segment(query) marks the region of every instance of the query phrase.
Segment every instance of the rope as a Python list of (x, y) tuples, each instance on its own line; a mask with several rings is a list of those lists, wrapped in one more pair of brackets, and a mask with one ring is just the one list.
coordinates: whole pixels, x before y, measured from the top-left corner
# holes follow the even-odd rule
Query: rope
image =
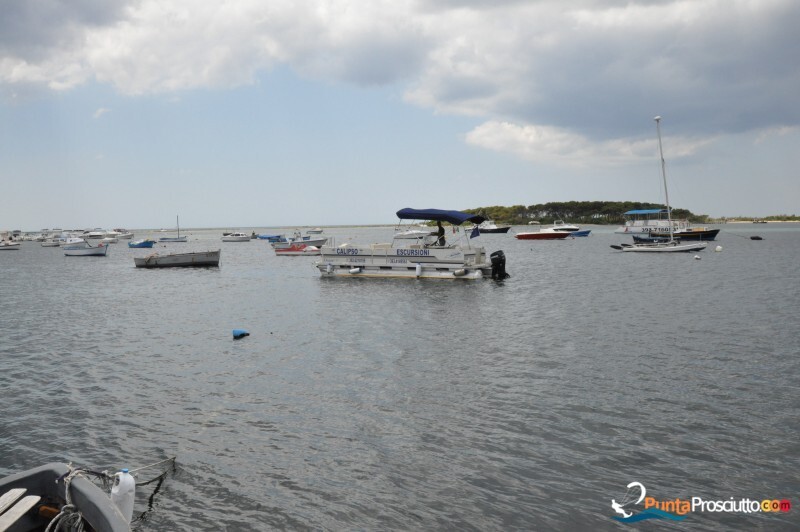
[(169, 458), (155, 463), (130, 470), (128, 471), (132, 474), (141, 470), (151, 468), (166, 462), (172, 462), (172, 466), (174, 467), (176, 458), (175, 456)]
[(73, 479), (86, 473), (95, 475), (103, 479), (104, 485), (106, 485), (108, 475), (105, 471), (101, 473), (80, 468), (72, 468), (72, 463), (68, 464), (69, 472), (60, 479), (64, 481), (65, 497), (66, 504), (61, 509), (59, 513), (48, 525), (45, 532), (56, 532), (60, 530), (73, 530), (80, 532), (84, 532), (84, 522), (82, 514), (72, 502), (70, 490), (71, 483)]

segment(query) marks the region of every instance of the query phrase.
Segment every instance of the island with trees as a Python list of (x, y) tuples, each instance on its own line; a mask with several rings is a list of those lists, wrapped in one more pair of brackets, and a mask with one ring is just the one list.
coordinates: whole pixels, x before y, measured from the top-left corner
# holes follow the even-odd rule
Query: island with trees
[[(563, 220), (579, 224), (620, 225), (625, 221), (623, 213), (631, 210), (654, 209), (667, 209), (664, 204), (628, 201), (569, 201), (567, 202), (551, 202), (526, 206), (522, 205), (506, 206), (492, 206), (464, 209), (466, 213), (479, 214), (500, 224), (509, 225), (526, 225), (530, 223), (551, 224), (556, 220)], [(792, 215), (780, 215), (756, 218), (744, 216), (718, 219), (712, 219), (706, 214), (695, 214), (686, 209), (672, 208), (672, 217), (676, 219), (685, 219), (694, 224), (723, 223), (741, 220), (752, 221), (800, 221), (800, 216)]]

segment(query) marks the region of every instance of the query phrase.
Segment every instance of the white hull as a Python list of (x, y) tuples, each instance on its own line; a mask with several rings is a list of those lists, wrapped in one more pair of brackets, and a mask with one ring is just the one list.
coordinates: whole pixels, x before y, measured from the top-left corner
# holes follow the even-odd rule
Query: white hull
[(431, 235), (431, 231), (415, 230), (409, 230), (396, 233), (393, 238), (398, 240), (402, 239), (415, 240), (423, 239), (426, 237)]
[(324, 245), (327, 241), (327, 236), (322, 238), (298, 239), (292, 239), (286, 242), (271, 242), (270, 245), (275, 249), (289, 248), (293, 245), (298, 244), (302, 244), (308, 246), (313, 246), (320, 247)]
[[(656, 219), (648, 220), (635, 220), (626, 222), (626, 224), (617, 228), (614, 232), (618, 234), (645, 235), (652, 233), (669, 233), (669, 221), (665, 219), (664, 220)], [(673, 232), (676, 232), (689, 229), (689, 225), (687, 221), (679, 220), (673, 220)]]
[(218, 266), (221, 253), (219, 249), (215, 251), (199, 252), (159, 255), (156, 253), (143, 257), (134, 257), (135, 267), (151, 268), (168, 267), (195, 267)]
[(65, 256), (106, 256), (108, 251), (109, 247), (104, 245), (100, 245), (96, 247), (74, 247), (68, 246), (63, 248)]
[(325, 246), (321, 247), (321, 259), (315, 264), (323, 277), (407, 278), (434, 279), (462, 279), (473, 280), (491, 276), (491, 265), (488, 261), (484, 249), (479, 247), (463, 248), (459, 246), (445, 247), (426, 247), (420, 244), (413, 244), (408, 247), (394, 248), (387, 244), (364, 246), (346, 244), (338, 247)]
[(246, 236), (226, 236), (222, 237), (222, 241), (225, 242), (248, 242), (251, 240), (250, 236), (244, 235)]
[(701, 251), (705, 250), (707, 245), (705, 242), (687, 243), (681, 243), (677, 241), (672, 242), (658, 243), (648, 243), (626, 244), (621, 245), (621, 251), (626, 252), (662, 253), (677, 252), (686, 252)]
[(3, 243), (5, 244), (0, 244), (0, 250), (19, 250), (20, 248), (20, 243), (8, 244)]

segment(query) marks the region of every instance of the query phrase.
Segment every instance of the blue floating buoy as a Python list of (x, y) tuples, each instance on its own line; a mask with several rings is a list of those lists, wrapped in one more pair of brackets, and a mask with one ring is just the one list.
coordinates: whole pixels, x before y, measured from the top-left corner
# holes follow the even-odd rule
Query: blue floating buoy
[(249, 336), (249, 332), (245, 330), (241, 329), (234, 329), (233, 332), (233, 339), (240, 339), (244, 337)]

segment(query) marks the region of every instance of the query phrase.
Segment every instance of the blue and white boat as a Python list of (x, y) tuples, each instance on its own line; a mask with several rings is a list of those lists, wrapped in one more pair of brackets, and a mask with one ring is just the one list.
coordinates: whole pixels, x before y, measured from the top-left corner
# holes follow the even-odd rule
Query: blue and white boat
[(257, 238), (262, 240), (266, 240), (270, 242), (287, 242), (285, 235), (259, 234)]
[[(334, 241), (320, 248), (320, 260), (315, 264), (323, 277), (340, 278), (358, 278), (455, 279), (473, 280), (488, 277), (503, 279), (507, 277), (505, 270), (505, 257), (502, 251), (497, 251), (488, 256), (483, 247), (471, 246), (471, 239), (480, 235), (476, 227), (472, 232), (459, 231), (450, 236), (450, 243), (432, 234), (421, 240), (402, 240), (408, 244), (395, 247), (395, 242), (362, 245), (347, 243), (336, 246)], [(483, 216), (456, 211), (432, 209), (414, 209), (406, 208), (396, 212), (400, 220), (420, 220), (444, 222), (457, 226), (470, 221), (477, 226), (485, 220)]]
[(151, 239), (142, 239), (140, 240), (132, 241), (128, 243), (128, 248), (152, 248), (156, 242)]

